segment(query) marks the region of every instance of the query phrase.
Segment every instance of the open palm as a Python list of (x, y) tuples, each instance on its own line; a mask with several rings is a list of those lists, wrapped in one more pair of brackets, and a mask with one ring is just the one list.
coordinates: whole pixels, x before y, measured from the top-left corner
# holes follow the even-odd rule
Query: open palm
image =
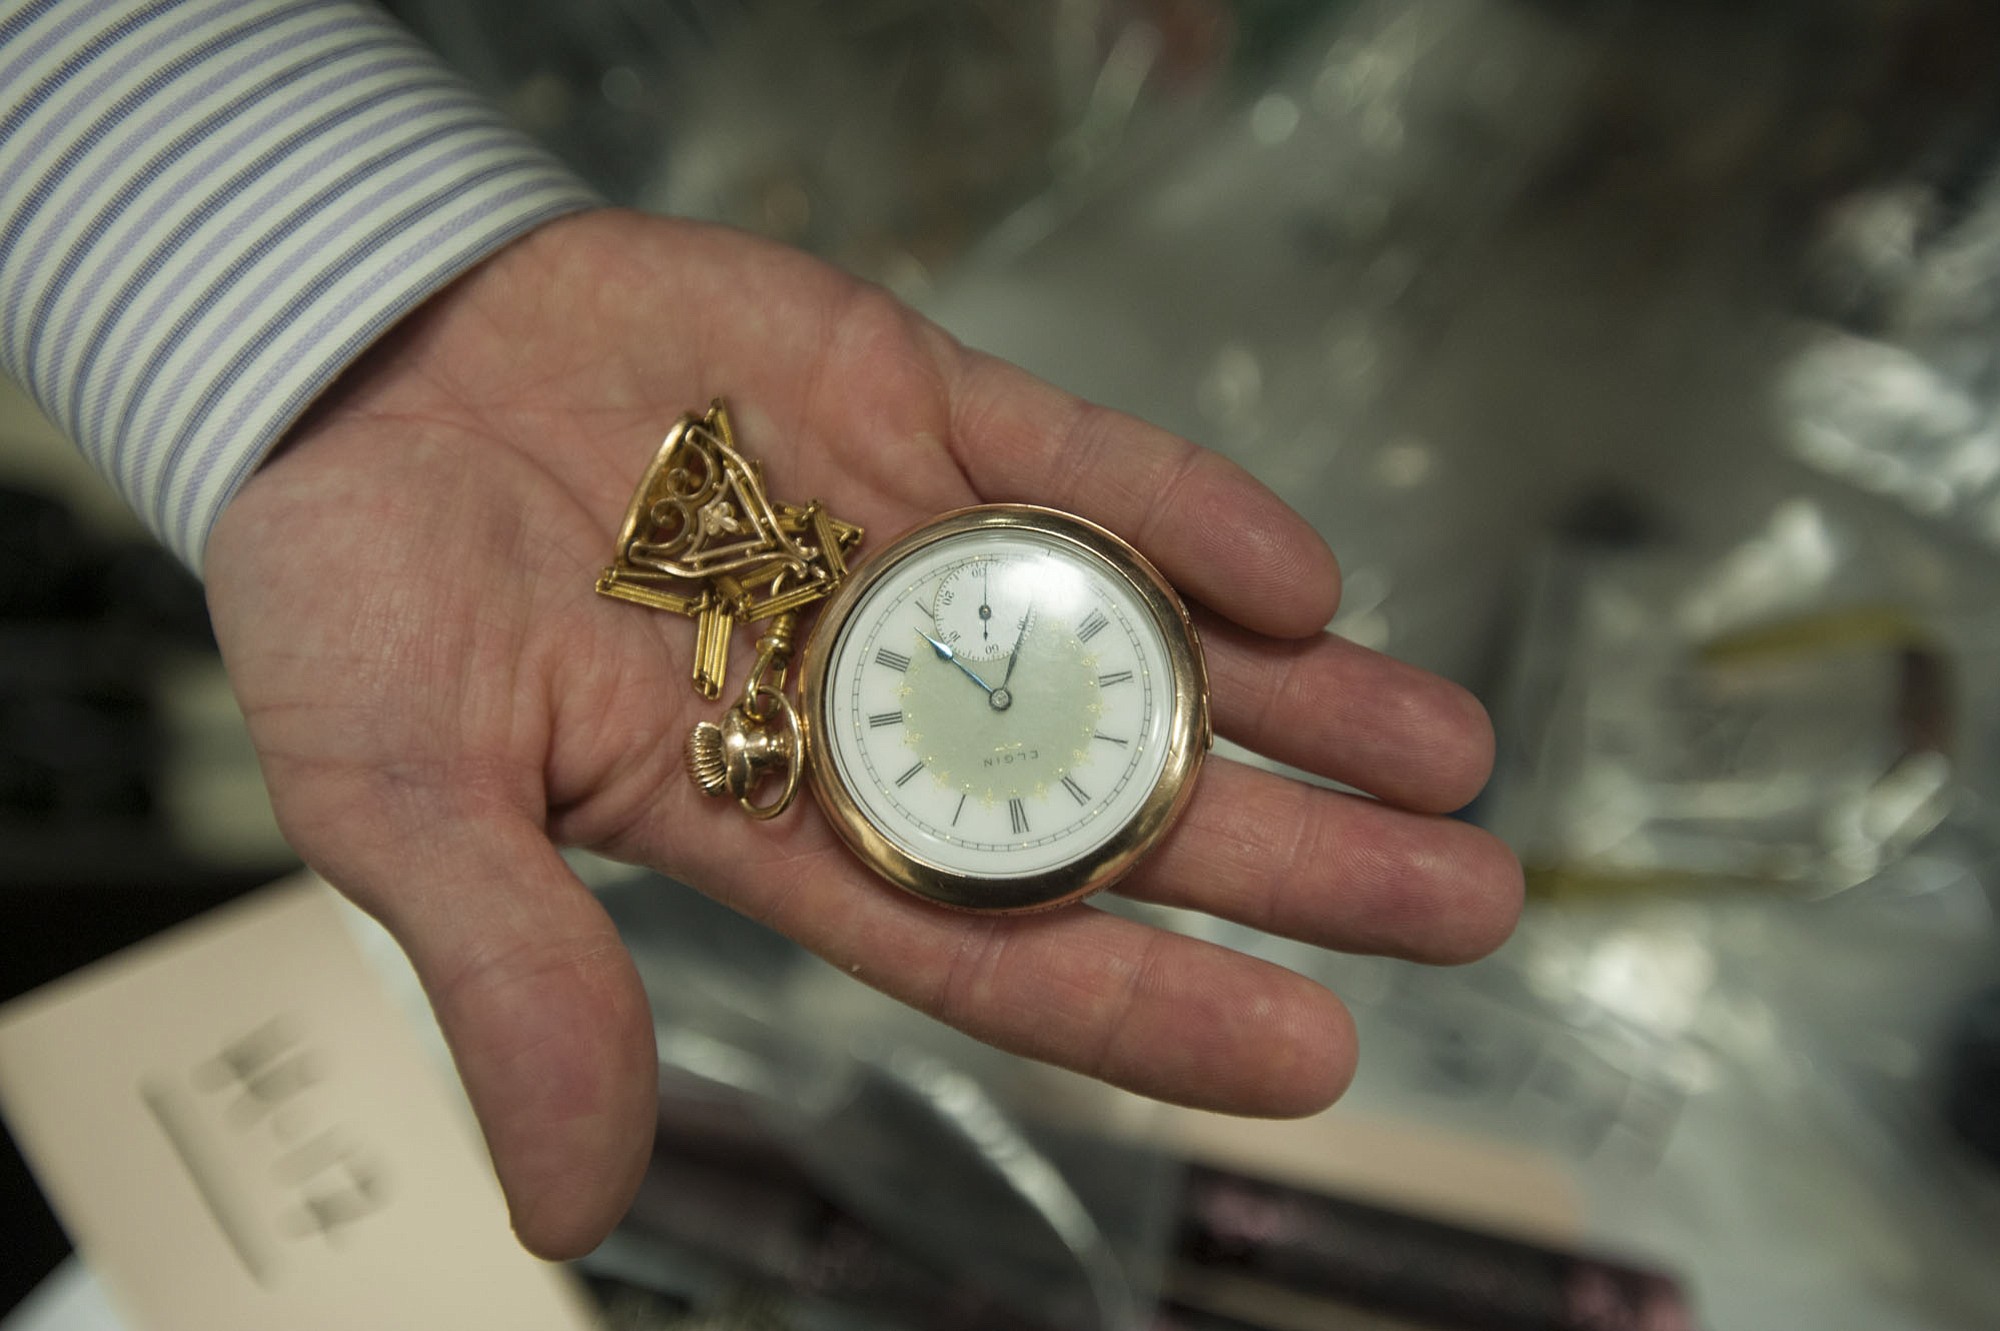
[(1486, 776), (1492, 740), (1479, 706), (1454, 686), (1321, 633), (1339, 592), (1333, 557), (1304, 521), (1226, 460), (964, 349), (892, 298), (800, 254), (723, 230), (604, 211), (544, 226), (432, 301), (359, 365), (232, 503), (209, 541), (206, 572), (215, 625), (284, 829), (305, 858), (397, 934), (427, 986), (483, 1125), (524, 1242), (549, 1256), (584, 1251), (614, 1222), (647, 1158), (656, 1072), (649, 1012), (630, 961), (604, 914), (555, 853), (570, 843), (659, 868), (778, 928), (862, 979), (988, 1041), (1166, 1099), (1249, 1114), (1309, 1113), (1339, 1094), (1354, 1068), (1352, 1029), (1336, 998), (1290, 971), (1084, 906), (1026, 918), (979, 918), (941, 911), (878, 883), (845, 852), (808, 800), (775, 824), (754, 824), (696, 794), (679, 769), (686, 728), (716, 710), (690, 690), (691, 625), (591, 593), (634, 485), (672, 419), (724, 393), (775, 497), (820, 500), (870, 533), (860, 557), (912, 523), (972, 502), (1031, 501), (1071, 510), (1130, 538), (1199, 606), (1218, 731), (1268, 755), (1369, 791), (1367, 800), (1212, 761), (1185, 819), (1121, 890), (1330, 946), (1450, 962), (1482, 954), (1507, 934), (1519, 902), (1519, 870), (1497, 841), (1438, 815), (1468, 801)]

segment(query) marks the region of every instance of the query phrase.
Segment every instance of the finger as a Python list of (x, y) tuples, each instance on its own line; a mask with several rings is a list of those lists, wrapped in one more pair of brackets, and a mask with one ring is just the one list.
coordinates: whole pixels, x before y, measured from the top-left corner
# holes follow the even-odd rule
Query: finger
[(1307, 785), (1222, 759), (1205, 764), (1194, 799), (1170, 836), (1118, 890), (1139, 899), (1198, 910), (1293, 939), (1337, 949), (1448, 964), (1474, 960), (1504, 943), (1518, 917), (1522, 896), (1522, 872), (1513, 855), (1497, 838), (1471, 825)]
[(329, 879), (385, 924), (403, 945), (425, 986), (485, 1134), (520, 1239), (528, 1249), (548, 1258), (578, 1257), (595, 1245), (623, 1213), (643, 1173), (652, 1140), (657, 1065), (649, 1007), (633, 966), (609, 919), (534, 824), (514, 811), (447, 807), (444, 799), (422, 798), (406, 803), (368, 802), (344, 812), (341, 848), (320, 862), (313, 827), (295, 828), (295, 839)]
[(1198, 614), (1218, 732), (1270, 758), (1344, 783), (1413, 810), (1446, 813), (1470, 803), (1490, 776), (1494, 750), (1493, 731), (1485, 710), (1470, 693), (1445, 679), (1326, 633), (1295, 640), (1277, 640), (1247, 632), (1211, 614)]
[(995, 358), (964, 352), (953, 381), (950, 447), (960, 465), (986, 500), (1040, 503), (1063, 509), (1108, 527), (1138, 546), (1180, 589), (1246, 627), (1278, 636), (1300, 636), (1321, 630), (1337, 608), (1340, 576), (1332, 554), (1312, 526), (1240, 467), (1169, 433), (1062, 392)]
[[(743, 873), (719, 895), (735, 907), (785, 933), (857, 978), (996, 1047), (1083, 1073), (1150, 1097), (1230, 1113), (1285, 1117), (1317, 1112), (1340, 1094), (1353, 1074), (1356, 1047), (1350, 1017), (1330, 992), (1290, 971), (1204, 942), (1161, 931), (1083, 905), (1034, 916), (980, 916), (944, 910), (868, 876), (820, 823), (788, 828), (783, 856)], [(697, 874), (695, 881), (715, 884), (722, 879)]]

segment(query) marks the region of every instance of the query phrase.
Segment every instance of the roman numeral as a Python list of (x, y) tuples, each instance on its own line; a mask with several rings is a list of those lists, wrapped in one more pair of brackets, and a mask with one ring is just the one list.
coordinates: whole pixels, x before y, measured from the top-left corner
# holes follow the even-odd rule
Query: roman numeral
[(1128, 746), (1129, 741), (1124, 738), (1109, 736), (1100, 732), (1093, 735), (1095, 739), (1115, 744), (1121, 746)]
[(1128, 670), (1101, 674), (1098, 678), (1099, 687), (1107, 687), (1129, 681), (1133, 678), (1133, 672)]
[(898, 777), (895, 782), (896, 787), (902, 787), (912, 780), (923, 770), (925, 765), (923, 761), (919, 760), (913, 766)]
[(1012, 833), (1017, 835), (1027, 833), (1030, 828), (1024, 806), (1021, 799), (1017, 797), (1009, 798), (1008, 805)]
[(1078, 637), (1080, 641), (1087, 643), (1097, 634), (1108, 626), (1108, 621), (1101, 611), (1093, 610), (1078, 628)]
[(877, 714), (873, 714), (868, 717), (869, 728), (881, 728), (901, 723), (904, 719), (904, 715), (900, 710)]
[(893, 651), (886, 647), (881, 647), (875, 655), (875, 662), (899, 673), (906, 672), (911, 664), (911, 657)]
[(1066, 774), (1061, 778), (1061, 783), (1075, 799), (1080, 806), (1089, 803), (1089, 796), (1070, 775)]

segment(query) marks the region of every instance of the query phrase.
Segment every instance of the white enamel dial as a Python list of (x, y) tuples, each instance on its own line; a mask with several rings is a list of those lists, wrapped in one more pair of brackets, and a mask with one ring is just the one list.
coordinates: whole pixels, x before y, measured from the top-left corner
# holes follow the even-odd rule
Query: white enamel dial
[(1176, 630), (1127, 574), (1086, 545), (1021, 525), (967, 530), (919, 546), (876, 571), (844, 614), (826, 654), (812, 741), (862, 821), (921, 868), (969, 879), (1008, 880), (1048, 874), (1102, 855), (1143, 810), (1154, 804), (1187, 711), (1168, 634)]

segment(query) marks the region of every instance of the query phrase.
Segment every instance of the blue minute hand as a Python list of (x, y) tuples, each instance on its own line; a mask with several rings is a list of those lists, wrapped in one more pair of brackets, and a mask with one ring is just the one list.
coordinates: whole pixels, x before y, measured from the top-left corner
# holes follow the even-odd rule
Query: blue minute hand
[(1034, 606), (1032, 600), (1027, 610), (1023, 615), (1019, 623), (1015, 645), (1009, 655), (1001, 687), (1006, 688), (1010, 682), (1014, 667), (1018, 659), (1023, 641), (1034, 612)]
[(980, 676), (959, 660), (953, 648), (949, 645), (925, 633), (919, 629), (918, 633), (934, 650), (939, 658), (954, 665), (990, 696), (995, 692)]

